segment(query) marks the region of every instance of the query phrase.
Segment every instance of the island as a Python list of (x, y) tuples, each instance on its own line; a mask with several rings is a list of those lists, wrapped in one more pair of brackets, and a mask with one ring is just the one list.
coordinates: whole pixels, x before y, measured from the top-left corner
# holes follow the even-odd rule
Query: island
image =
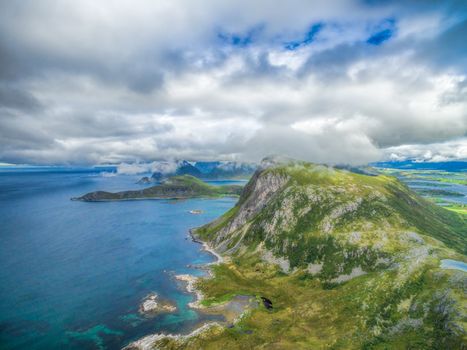
[(242, 191), (242, 186), (236, 185), (214, 186), (207, 183), (191, 175), (172, 176), (165, 180), (160, 184), (139, 190), (132, 190), (117, 192), (96, 191), (88, 193), (80, 197), (70, 198), (74, 200), (92, 202), (107, 201), (130, 200), (153, 199), (183, 199), (207, 197), (238, 196)]

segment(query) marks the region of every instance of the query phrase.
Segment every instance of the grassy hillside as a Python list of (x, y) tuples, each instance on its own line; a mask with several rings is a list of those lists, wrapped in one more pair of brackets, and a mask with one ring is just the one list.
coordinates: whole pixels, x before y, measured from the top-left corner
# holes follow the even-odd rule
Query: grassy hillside
[[(293, 261), (300, 260), (295, 242), (300, 242), (300, 249), (309, 253), (317, 243), (317, 238), (346, 240), (346, 234), (358, 233), (365, 245), (372, 240), (393, 238), (385, 235), (409, 230), (438, 239), (464, 255), (467, 251), (467, 223), (464, 217), (444, 209), (420, 197), (395, 178), (390, 176), (370, 176), (357, 174), (301, 162), (292, 166), (281, 166), (265, 170), (255, 177), (264, 179), (273, 177), (287, 179), (282, 189), (267, 205), (248, 219), (248, 231), (243, 238), (247, 247), (255, 247), (261, 242), (281, 255), (288, 255)], [(218, 231), (226, 228), (233, 217), (242, 207), (247, 200), (254, 201), (254, 178), (245, 188), (238, 204), (222, 218), (196, 231), (202, 239), (210, 240), (219, 245), (214, 236)], [(241, 230), (230, 230), (227, 239), (233, 241)], [(306, 263), (310, 258), (305, 256), (301, 260)], [(287, 247), (280, 243), (289, 242)]]
[(392, 176), (367, 176), (306, 163), (297, 162), (289, 165), (277, 165), (256, 173), (245, 188), (236, 206), (219, 219), (196, 230), (195, 235), (206, 241), (226, 258), (226, 262), (214, 268), (214, 278), (201, 280), (198, 284), (206, 298), (204, 304), (218, 304), (238, 294), (269, 298), (273, 305), (272, 309), (260, 307), (244, 317), (232, 329), (213, 328), (203, 334), (186, 339), (162, 339), (154, 346), (163, 348), (214, 349), (460, 349), (466, 348), (467, 303), (466, 299), (467, 277), (465, 272), (440, 269), (440, 259), (448, 258), (466, 261), (467, 229), (465, 217), (437, 206), (421, 198)]
[(139, 190), (125, 191), (113, 193), (102, 191), (91, 192), (75, 199), (85, 201), (101, 201), (120, 200), (143, 199), (182, 199), (200, 197), (210, 197), (230, 195), (238, 195), (242, 192), (242, 187), (237, 185), (221, 186), (212, 186), (190, 175), (173, 176), (166, 180), (161, 184)]

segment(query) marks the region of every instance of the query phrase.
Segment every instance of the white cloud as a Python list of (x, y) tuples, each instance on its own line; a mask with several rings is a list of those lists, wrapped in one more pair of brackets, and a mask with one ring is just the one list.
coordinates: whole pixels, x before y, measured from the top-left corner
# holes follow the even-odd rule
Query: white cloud
[(441, 143), (421, 145), (407, 145), (391, 147), (384, 150), (385, 158), (391, 160), (400, 161), (409, 159), (418, 161), (429, 162), (441, 162), (459, 160), (467, 161), (467, 138), (463, 138), (463, 139)]
[(117, 175), (130, 175), (147, 174), (151, 174), (155, 172), (159, 172), (164, 174), (173, 173), (177, 170), (178, 165), (178, 161), (156, 161), (148, 163), (121, 163), (117, 165)]
[(117, 166), (117, 174), (124, 175), (134, 175), (148, 173), (150, 172), (152, 168), (151, 164), (143, 163), (122, 163)]
[[(464, 29), (460, 15), (467, 9), (454, 2), (449, 10), (436, 4), (396, 3), (389, 5), (366, 5), (361, 2), (292, 0), (271, 6), (269, 1), (144, 1), (124, 2), (66, 1), (52, 6), (49, 0), (30, 2), (3, 2), (0, 6), (0, 53), (0, 161), (18, 163), (123, 163), (120, 172), (149, 171), (153, 161), (164, 159), (193, 159), (258, 160), (267, 154), (278, 153), (313, 161), (362, 163), (377, 160), (394, 150), (394, 157), (407, 157), (412, 151), (415, 157), (434, 159), (463, 157), (462, 144), (454, 141), (467, 135), (467, 75), (463, 47), (457, 43)], [(284, 48), (287, 42), (304, 40), (310, 27), (318, 22), (323, 25), (310, 43), (299, 45), (295, 51)], [(381, 46), (369, 45), (366, 40), (376, 32), (394, 25), (391, 38)], [(440, 150), (453, 141), (449, 152)], [(247, 42), (235, 46), (234, 39)], [(124, 163), (136, 162), (135, 167)]]

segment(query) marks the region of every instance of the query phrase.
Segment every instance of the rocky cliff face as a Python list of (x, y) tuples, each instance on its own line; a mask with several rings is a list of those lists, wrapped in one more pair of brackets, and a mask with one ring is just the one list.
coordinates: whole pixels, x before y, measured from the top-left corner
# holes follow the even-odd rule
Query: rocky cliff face
[[(236, 232), (243, 227), (265, 207), (279, 190), (283, 188), (289, 179), (287, 175), (281, 176), (277, 176), (273, 173), (267, 174), (263, 174), (259, 170), (254, 176), (245, 189), (239, 201), (239, 209), (237, 214), (224, 226), (218, 231), (216, 236), (212, 242), (215, 248), (221, 252), (225, 252), (230, 244), (237, 236), (246, 231)], [(231, 248), (231, 252), (234, 250)]]

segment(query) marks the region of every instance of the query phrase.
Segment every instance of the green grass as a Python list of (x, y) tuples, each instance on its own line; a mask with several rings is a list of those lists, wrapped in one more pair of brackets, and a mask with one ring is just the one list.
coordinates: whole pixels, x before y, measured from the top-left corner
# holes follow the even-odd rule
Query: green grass
[[(261, 306), (239, 322), (234, 328), (224, 330), (206, 337), (191, 339), (189, 343), (180, 347), (185, 349), (255, 349), (366, 349), (405, 348), (409, 345), (424, 344), (424, 349), (440, 349), (442, 344), (461, 349), (462, 336), (452, 334), (452, 330), (443, 328), (442, 317), (437, 310), (437, 301), (432, 296), (439, 290), (448, 290), (451, 286), (449, 280), (450, 272), (439, 271), (434, 272), (428, 268), (422, 268), (401, 286), (395, 286), (398, 272), (373, 273), (353, 279), (332, 289), (325, 289), (320, 280), (300, 272), (290, 275), (284, 275), (278, 269), (253, 259), (215, 266), (215, 278), (202, 281), (198, 285), (214, 305), (229, 299), (236, 294), (246, 294), (254, 296), (265, 296), (273, 302), (273, 310), (268, 310)], [(419, 318), (428, 312), (425, 322), (418, 329), (408, 328), (400, 332), (397, 337), (391, 336), (390, 330), (404, 320)], [(407, 304), (402, 308), (397, 306)], [(453, 319), (455, 323), (460, 319)]]
[[(371, 176), (361, 175), (306, 163), (298, 163), (288, 166), (279, 166), (255, 175), (246, 187), (236, 206), (214, 222), (195, 230), (198, 237), (219, 245), (216, 235), (222, 229), (227, 247), (241, 247), (230, 255), (224, 264), (213, 266), (214, 278), (199, 280), (198, 286), (206, 297), (204, 305), (215, 305), (229, 300), (236, 295), (265, 296), (273, 302), (273, 310), (268, 310), (261, 305), (232, 328), (216, 329), (185, 341), (181, 340), (163, 344), (168, 348), (190, 349), (458, 349), (465, 343), (465, 330), (467, 309), (464, 291), (467, 284), (467, 276), (460, 272), (439, 269), (439, 259), (444, 258), (463, 258), (467, 248), (467, 225), (464, 217), (420, 197), (395, 178), (387, 175)], [(284, 188), (237, 230), (229, 231), (230, 223), (243, 214), (241, 207), (253, 193), (254, 181), (265, 174), (289, 178)], [(293, 272), (286, 274), (278, 266), (262, 261), (262, 253), (266, 250), (288, 261)], [(342, 283), (336, 283), (335, 277), (349, 274), (357, 267), (366, 273)], [(322, 269), (313, 275), (305, 272), (309, 263), (322, 264)]]
[(464, 254), (467, 254), (467, 224), (466, 219), (456, 213), (451, 212), (424, 199), (418, 196), (400, 183), (396, 185), (392, 186), (392, 195), (390, 200), (390, 204), (409, 225), (414, 227), (420, 232), (440, 240), (448, 246)]
[(452, 204), (442, 207), (462, 215), (467, 215), (467, 207), (466, 205), (458, 204)]

